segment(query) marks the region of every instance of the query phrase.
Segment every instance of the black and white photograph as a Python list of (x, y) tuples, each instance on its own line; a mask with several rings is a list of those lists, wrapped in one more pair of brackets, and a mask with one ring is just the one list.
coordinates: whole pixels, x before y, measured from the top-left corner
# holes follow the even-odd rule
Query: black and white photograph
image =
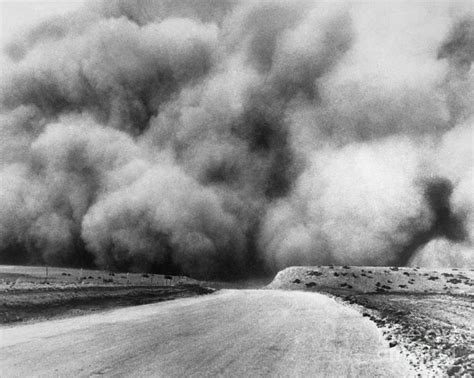
[(474, 0), (0, 0), (0, 377), (13, 377), (236, 377), (335, 377), (474, 377)]

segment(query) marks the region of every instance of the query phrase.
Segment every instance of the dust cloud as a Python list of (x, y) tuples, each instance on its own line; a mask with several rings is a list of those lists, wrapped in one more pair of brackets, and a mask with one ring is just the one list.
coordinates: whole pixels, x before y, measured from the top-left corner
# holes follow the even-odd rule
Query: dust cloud
[(230, 278), (269, 273), (288, 266), (316, 264), (473, 266), (474, 220), (473, 176), (474, 72), (474, 13), (471, 2), (407, 2), (375, 3), (291, 1), (184, 0), (174, 1), (91, 1), (78, 11), (30, 26), (3, 47), (8, 59), (0, 75), (0, 262), (86, 266), (135, 271), (178, 272), (195, 276)]

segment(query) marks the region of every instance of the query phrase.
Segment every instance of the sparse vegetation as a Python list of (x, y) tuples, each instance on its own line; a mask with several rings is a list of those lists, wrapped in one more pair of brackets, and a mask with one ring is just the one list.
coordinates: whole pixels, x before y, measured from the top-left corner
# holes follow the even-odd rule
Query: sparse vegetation
[(44, 281), (44, 267), (19, 267), (0, 266), (0, 323), (8, 323), (80, 314), (117, 307), (136, 305), (209, 293), (215, 291), (202, 285), (197, 281), (186, 277), (174, 278), (175, 285), (164, 286), (165, 280), (164, 275), (155, 275), (153, 280), (142, 281), (150, 275), (137, 273), (124, 275), (117, 275), (113, 272), (90, 271), (58, 268), (48, 268), (48, 282)]
[[(438, 376), (443, 375), (456, 375), (468, 377), (474, 375), (474, 339), (472, 331), (472, 316), (474, 309), (473, 273), (444, 269), (440, 272), (418, 268), (373, 268), (369, 270), (351, 266), (352, 274), (344, 275), (343, 267), (295, 267), (281, 271), (269, 286), (275, 288), (311, 290), (333, 295), (361, 310), (362, 316), (370, 318), (381, 330), (390, 348), (397, 348), (404, 353), (414, 368), (424, 375)], [(292, 286), (291, 282), (296, 280), (305, 285)], [(308, 275), (307, 270), (321, 273)], [(373, 276), (366, 276), (365, 271), (370, 272)], [(311, 283), (304, 281), (312, 277)]]

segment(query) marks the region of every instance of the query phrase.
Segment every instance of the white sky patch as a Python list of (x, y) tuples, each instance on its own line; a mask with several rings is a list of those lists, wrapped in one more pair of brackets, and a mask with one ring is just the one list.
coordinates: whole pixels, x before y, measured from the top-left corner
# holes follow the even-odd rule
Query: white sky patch
[(40, 0), (0, 0), (0, 43), (2, 47), (18, 33), (22, 32), (26, 28), (50, 16), (62, 14), (75, 10), (83, 4), (85, 0), (71, 0), (67, 1), (61, 0), (50, 0), (46, 1)]

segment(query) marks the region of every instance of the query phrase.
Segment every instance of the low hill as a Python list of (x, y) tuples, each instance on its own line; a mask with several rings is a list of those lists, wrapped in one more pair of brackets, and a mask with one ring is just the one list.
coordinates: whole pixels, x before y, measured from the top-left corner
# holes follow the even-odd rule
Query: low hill
[(371, 267), (349, 266), (318, 266), (314, 267), (291, 267), (281, 271), (268, 286), (269, 288), (280, 289), (308, 290), (321, 291), (332, 290), (365, 293), (435, 293), (440, 294), (444, 293), (457, 294), (474, 294), (474, 270), (440, 269), (435, 270), (431, 269), (400, 267)]

